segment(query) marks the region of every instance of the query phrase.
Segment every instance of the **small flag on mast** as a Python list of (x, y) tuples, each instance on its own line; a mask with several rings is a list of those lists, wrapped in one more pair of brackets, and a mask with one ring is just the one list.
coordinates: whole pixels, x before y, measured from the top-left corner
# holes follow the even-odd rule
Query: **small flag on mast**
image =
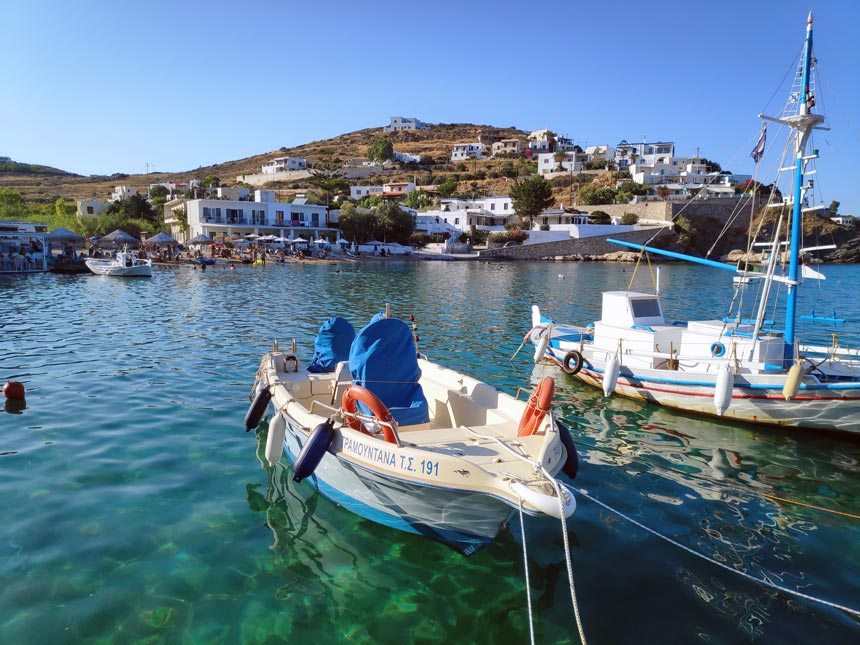
[(758, 164), (763, 155), (765, 150), (767, 125), (766, 123), (762, 125), (762, 130), (759, 138), (754, 148), (751, 153), (751, 156), (755, 162)]

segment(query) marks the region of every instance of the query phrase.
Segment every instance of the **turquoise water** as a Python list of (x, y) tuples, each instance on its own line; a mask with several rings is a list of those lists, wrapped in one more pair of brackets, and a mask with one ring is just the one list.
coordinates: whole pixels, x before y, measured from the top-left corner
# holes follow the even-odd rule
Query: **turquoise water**
[[(342, 314), (358, 326), (389, 302), (395, 315), (417, 317), (422, 353), (512, 392), (539, 379), (528, 348), (509, 361), (529, 326), (531, 302), (558, 319), (588, 321), (598, 317), (600, 290), (626, 287), (632, 275), (629, 264), (388, 263), (338, 266), (287, 265), (262, 269), (158, 269), (152, 279), (128, 280), (90, 276), (0, 276), (0, 380), (21, 380), (27, 387), (27, 409), (0, 415), (0, 643), (182, 642), (187, 643), (360, 642), (509, 643), (529, 641), (521, 533), (517, 519), (493, 544), (467, 559), (437, 543), (363, 521), (292, 481), (288, 467), (264, 468), (261, 433), (244, 433), (242, 422), (259, 359), (272, 342), (296, 339), (301, 356), (310, 357), (315, 330), (329, 315)], [(556, 412), (569, 423), (583, 463), (575, 487), (652, 529), (731, 568), (860, 610), (860, 442), (796, 432), (762, 431), (689, 417), (613, 398), (557, 374)], [(860, 618), (784, 594), (707, 563), (581, 496), (569, 525), (576, 590), (586, 635), (591, 643), (859, 642)], [(577, 642), (559, 522), (528, 518), (526, 531), (536, 642)], [(668, 318), (714, 314), (708, 309), (731, 295), (731, 277), (696, 267), (664, 266), (660, 274)], [(824, 267), (830, 277), (822, 293), (838, 303), (837, 314), (860, 321), (856, 267)], [(839, 329), (840, 339), (858, 338), (859, 325)], [(638, 271), (635, 286), (650, 288), (648, 271)], [(831, 328), (813, 330), (829, 344)]]

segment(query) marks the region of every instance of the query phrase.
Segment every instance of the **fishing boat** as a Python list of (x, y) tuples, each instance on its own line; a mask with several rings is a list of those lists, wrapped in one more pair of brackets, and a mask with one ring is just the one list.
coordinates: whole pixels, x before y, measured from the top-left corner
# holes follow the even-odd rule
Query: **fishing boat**
[(23, 222), (0, 220), (0, 273), (23, 273), (46, 272), (48, 268), (45, 237), (47, 230), (47, 225)]
[[(835, 315), (797, 316), (798, 293), (807, 281), (826, 277), (803, 263), (801, 220), (812, 184), (805, 176), (816, 172), (808, 166), (818, 158), (818, 151), (810, 148), (811, 131), (825, 128), (823, 115), (813, 114), (814, 99), (812, 17), (810, 12), (802, 56), (788, 101), (778, 117), (760, 115), (764, 124), (752, 156), (758, 165), (765, 150), (767, 123), (786, 127), (788, 142), (779, 170), (793, 179), (785, 198), (775, 190), (766, 207), (790, 212), (789, 233), (782, 235), (782, 214), (776, 226), (764, 271), (616, 240), (608, 240), (623, 246), (733, 272), (747, 281), (737, 289), (761, 285), (753, 309), (745, 315), (730, 302), (726, 312), (711, 319), (668, 324), (665, 318), (658, 287), (655, 293), (612, 291), (602, 293), (601, 319), (587, 325), (561, 324), (543, 315), (537, 306), (532, 307), (532, 329), (526, 336), (535, 346), (535, 360), (548, 359), (587, 384), (602, 388), (606, 397), (614, 393), (693, 413), (726, 417), (749, 423), (860, 433), (860, 351), (840, 346), (836, 333), (830, 346), (801, 343), (797, 333), (798, 319), (837, 325), (846, 322)], [(776, 273), (781, 238), (786, 237), (787, 273)], [(765, 316), (774, 302), (785, 308), (782, 327)]]
[[(253, 399), (245, 418), (246, 429), (267, 432), (265, 455), (269, 465), (278, 464), (284, 455), (293, 465), (294, 481), (305, 481), (335, 503), (373, 522), (439, 540), (466, 555), (491, 542), (515, 512), (564, 520), (574, 512), (576, 504), (572, 491), (555, 477), (562, 471), (574, 478), (579, 463), (569, 431), (552, 414), (553, 377), (544, 378), (526, 400), (505, 393), (463, 373), (436, 364), (417, 354), (414, 332), (406, 322), (380, 314), (356, 334), (352, 325), (340, 316), (325, 321), (316, 337), (312, 361), (303, 366), (293, 347), (286, 353), (275, 347), (263, 356), (251, 394)], [(270, 406), (273, 411), (267, 426), (259, 423)]]
[(126, 247), (119, 251), (114, 256), (107, 258), (87, 258), (84, 262), (90, 271), (97, 275), (120, 277), (152, 277), (152, 260), (148, 258), (142, 258), (135, 252)]

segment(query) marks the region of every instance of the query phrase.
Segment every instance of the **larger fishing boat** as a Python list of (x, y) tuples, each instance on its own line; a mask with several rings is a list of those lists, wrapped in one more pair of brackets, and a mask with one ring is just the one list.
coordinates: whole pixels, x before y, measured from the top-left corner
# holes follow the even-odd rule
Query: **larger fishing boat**
[[(542, 315), (538, 308), (533, 306), (530, 338), (536, 347), (535, 360), (549, 359), (584, 382), (602, 388), (607, 397), (614, 393), (689, 412), (726, 417), (746, 422), (860, 433), (860, 355), (856, 349), (842, 348), (835, 333), (831, 346), (803, 344), (797, 336), (797, 302), (804, 280), (824, 279), (824, 275), (802, 264), (802, 221), (813, 182), (806, 177), (815, 171), (808, 166), (818, 158), (818, 151), (811, 148), (810, 136), (814, 130), (825, 129), (823, 115), (813, 113), (814, 91), (813, 20), (810, 12), (802, 55), (788, 100), (778, 117), (764, 116), (761, 133), (752, 154), (758, 168), (766, 148), (766, 128), (769, 123), (787, 128), (788, 140), (778, 172), (793, 179), (785, 198), (775, 184), (767, 208), (789, 211), (787, 241), (787, 272), (777, 273), (784, 218), (779, 214), (764, 271), (615, 240), (616, 244), (733, 272), (742, 278), (737, 289), (749, 288), (744, 282), (761, 286), (754, 308), (746, 316), (731, 303), (727, 312), (711, 319), (667, 324), (659, 294), (615, 290), (603, 293), (601, 318), (590, 325), (560, 324)], [(778, 296), (785, 303), (782, 327), (767, 318), (767, 312)], [(837, 324), (845, 320), (812, 314), (803, 318)], [(785, 290), (784, 299), (776, 290)]]

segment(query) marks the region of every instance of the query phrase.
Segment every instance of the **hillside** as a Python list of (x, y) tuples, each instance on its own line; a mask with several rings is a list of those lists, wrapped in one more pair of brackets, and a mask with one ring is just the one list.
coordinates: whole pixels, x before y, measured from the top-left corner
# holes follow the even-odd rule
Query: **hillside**
[[(279, 156), (293, 156), (305, 158), (310, 166), (321, 159), (324, 151), (331, 150), (344, 162), (350, 159), (366, 159), (368, 148), (376, 138), (384, 134), (380, 126), (348, 133), (328, 139), (311, 142), (291, 148), (282, 148), (246, 158), (179, 172), (159, 172), (131, 175), (119, 173), (108, 176), (85, 177), (54, 169), (55, 173), (38, 172), (35, 168), (47, 168), (40, 166), (30, 166), (30, 170), (10, 172), (0, 167), (0, 187), (16, 190), (31, 199), (53, 202), (60, 196), (67, 199), (90, 198), (106, 199), (116, 185), (134, 185), (143, 192), (149, 184), (170, 181), (186, 181), (193, 178), (202, 179), (210, 175), (218, 176), (226, 184), (233, 184), (238, 175), (259, 173), (264, 162)], [(432, 157), (436, 163), (444, 163), (449, 160), (453, 144), (474, 141), (480, 129), (496, 129), (505, 137), (525, 137), (527, 133), (511, 128), (499, 128), (470, 124), (434, 124), (431, 130), (391, 133), (385, 134), (393, 143), (396, 151)], [(498, 163), (498, 159), (476, 163), (477, 168)], [(396, 177), (397, 173), (390, 172), (385, 175)], [(21, 167), (28, 164), (14, 164)]]

